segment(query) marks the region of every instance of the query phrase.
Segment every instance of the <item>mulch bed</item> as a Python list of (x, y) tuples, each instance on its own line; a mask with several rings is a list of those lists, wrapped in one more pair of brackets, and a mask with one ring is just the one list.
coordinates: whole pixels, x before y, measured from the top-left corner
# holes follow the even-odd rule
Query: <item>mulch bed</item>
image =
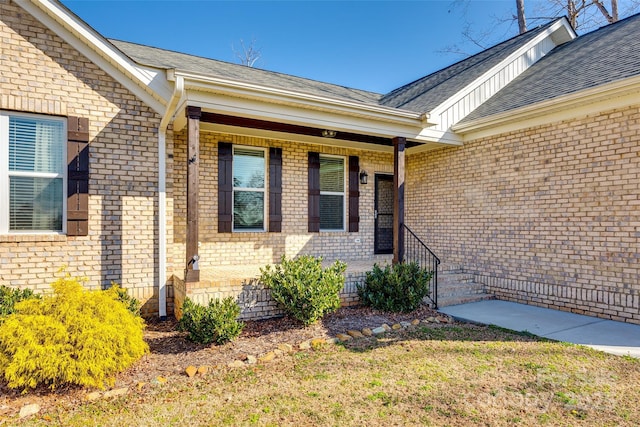
[[(234, 341), (220, 346), (195, 344), (186, 339), (186, 333), (177, 331), (177, 323), (174, 318), (164, 321), (152, 319), (147, 322), (145, 338), (150, 347), (150, 353), (145, 356), (131, 368), (117, 376), (115, 387), (128, 387), (133, 388), (139, 383), (148, 383), (159, 377), (170, 377), (174, 375), (183, 375), (187, 366), (207, 366), (211, 368), (224, 367), (229, 363), (246, 355), (258, 357), (277, 348), (279, 344), (287, 343), (294, 346), (314, 338), (328, 338), (351, 329), (375, 328), (384, 323), (390, 324), (417, 319), (425, 319), (432, 316), (438, 316), (437, 312), (425, 306), (411, 313), (403, 314), (382, 312), (366, 307), (342, 307), (336, 312), (328, 315), (320, 322), (305, 328), (298, 322), (287, 317), (283, 317), (256, 321), (247, 321), (241, 335)], [(59, 388), (53, 391), (42, 387), (24, 394), (19, 391), (8, 389), (4, 383), (0, 383), (0, 423), (17, 414), (22, 406), (33, 403), (39, 404), (43, 412), (56, 406), (78, 405), (86, 395), (88, 389), (72, 386)]]

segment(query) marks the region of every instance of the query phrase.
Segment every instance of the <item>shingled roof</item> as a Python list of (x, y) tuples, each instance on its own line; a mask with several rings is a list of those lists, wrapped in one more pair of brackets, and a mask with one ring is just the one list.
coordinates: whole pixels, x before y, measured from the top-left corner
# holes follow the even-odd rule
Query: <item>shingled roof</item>
[(405, 109), (410, 111), (429, 112), (455, 94), (502, 61), (522, 46), (562, 18), (559, 18), (549, 23), (512, 38), (452, 65), (399, 88), (383, 96), (380, 101), (382, 105)]
[(177, 69), (183, 71), (267, 86), (268, 87), (301, 92), (314, 95), (349, 101), (361, 102), (367, 104), (379, 105), (380, 94), (317, 81), (289, 75), (192, 55), (128, 42), (110, 39), (109, 41), (130, 58), (139, 64), (162, 69)]
[(529, 105), (550, 100), (557, 97), (574, 93), (618, 80), (640, 75), (640, 13), (579, 37), (556, 48), (528, 69), (508, 85), (468, 115), (461, 123), (467, 122), (516, 109)]

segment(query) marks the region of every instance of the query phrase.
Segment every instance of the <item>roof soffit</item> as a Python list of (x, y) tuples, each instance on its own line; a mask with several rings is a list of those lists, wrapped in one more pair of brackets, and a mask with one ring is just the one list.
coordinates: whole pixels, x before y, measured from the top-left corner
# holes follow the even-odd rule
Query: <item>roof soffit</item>
[(364, 118), (415, 127), (421, 127), (429, 126), (427, 115), (411, 111), (348, 100), (334, 98), (298, 91), (266, 86), (252, 83), (193, 73), (174, 69), (167, 72), (169, 81), (174, 81), (179, 78), (183, 78), (187, 98), (205, 100), (209, 97), (219, 100), (220, 94), (228, 98), (228, 103), (233, 104), (234, 100), (249, 100), (263, 104), (289, 106), (312, 111), (323, 111), (345, 116), (345, 118), (352, 117)]

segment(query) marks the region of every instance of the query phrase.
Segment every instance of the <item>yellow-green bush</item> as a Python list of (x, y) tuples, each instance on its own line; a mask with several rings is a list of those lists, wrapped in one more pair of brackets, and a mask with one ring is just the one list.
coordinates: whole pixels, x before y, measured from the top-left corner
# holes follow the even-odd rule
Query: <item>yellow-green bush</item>
[(53, 388), (65, 384), (100, 387), (113, 384), (115, 374), (130, 366), (149, 350), (143, 338), (144, 320), (129, 311), (124, 303), (118, 301), (118, 292), (84, 289), (80, 281), (67, 275), (52, 284), (54, 294), (40, 299), (30, 299), (19, 302), (15, 307), (15, 313), (7, 316), (0, 330), (0, 371), (11, 388), (34, 388), (41, 383)]

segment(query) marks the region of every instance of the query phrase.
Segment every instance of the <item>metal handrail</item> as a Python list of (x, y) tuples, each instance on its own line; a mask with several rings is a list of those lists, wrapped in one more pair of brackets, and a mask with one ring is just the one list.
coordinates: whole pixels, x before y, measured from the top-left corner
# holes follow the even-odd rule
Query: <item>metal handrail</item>
[(433, 308), (438, 309), (437, 301), (438, 267), (441, 261), (411, 229), (404, 224), (401, 224), (404, 246), (404, 261), (415, 262), (421, 267), (433, 272), (430, 282), (428, 297), (433, 304)]

